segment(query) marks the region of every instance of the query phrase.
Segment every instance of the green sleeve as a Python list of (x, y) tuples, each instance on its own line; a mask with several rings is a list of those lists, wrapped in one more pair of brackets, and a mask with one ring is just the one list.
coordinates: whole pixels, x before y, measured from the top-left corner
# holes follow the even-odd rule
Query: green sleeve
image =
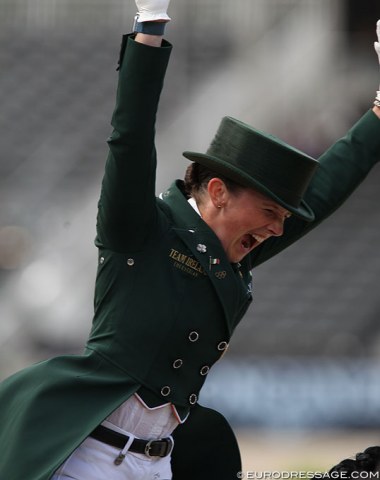
[(161, 48), (152, 47), (136, 42), (129, 36), (124, 36), (120, 56), (120, 67), (115, 109), (112, 118), (113, 132), (108, 140), (109, 150), (98, 208), (96, 244), (118, 251), (134, 250), (141, 247), (156, 216), (155, 201), (156, 152), (154, 143), (156, 115), (160, 96), (172, 46), (164, 41)]
[(285, 222), (284, 234), (280, 237), (272, 237), (252, 252), (251, 257), (252, 267), (257, 266), (280, 252), (306, 234), (334, 212), (350, 195), (361, 183), (375, 164), (380, 160), (380, 120), (372, 111), (368, 111), (348, 132), (344, 137), (339, 140), (319, 158), (320, 165), (309, 186), (304, 198), (307, 204), (311, 207), (315, 214), (315, 220), (311, 223), (292, 217)]

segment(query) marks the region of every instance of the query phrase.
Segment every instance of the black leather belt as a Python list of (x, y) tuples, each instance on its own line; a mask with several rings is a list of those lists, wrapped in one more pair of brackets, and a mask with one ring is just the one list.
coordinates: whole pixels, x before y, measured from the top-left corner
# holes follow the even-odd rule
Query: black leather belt
[[(135, 438), (130, 446), (129, 451), (136, 453), (144, 454), (150, 457), (165, 457), (171, 453), (173, 446), (173, 440), (169, 437), (156, 440), (144, 440)], [(102, 442), (122, 450), (125, 446), (129, 438), (128, 436), (107, 428), (100, 424), (89, 436)]]

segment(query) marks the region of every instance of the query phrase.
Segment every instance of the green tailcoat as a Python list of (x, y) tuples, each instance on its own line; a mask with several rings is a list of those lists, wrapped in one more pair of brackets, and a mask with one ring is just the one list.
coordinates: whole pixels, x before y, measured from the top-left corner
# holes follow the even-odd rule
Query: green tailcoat
[(83, 355), (61, 356), (32, 366), (5, 380), (0, 386), (0, 480), (48, 480), (57, 468), (103, 419), (137, 391), (150, 407), (172, 401), (182, 418), (190, 411), (190, 417), (175, 433), (177, 444), (173, 454), (173, 472), (175, 480), (215, 478), (215, 464), (209, 460), (219, 461), (218, 479), (234, 479), (239, 466), (239, 454), (233, 434), (224, 418), (214, 412), (196, 405), (199, 392), (211, 367), (223, 354), (234, 330), (246, 311), (252, 299), (251, 270), (301, 237), (334, 211), (364, 178), (380, 157), (380, 120), (370, 111), (348, 133), (321, 157), (319, 167), (305, 198), (315, 213), (316, 221), (310, 224), (293, 217), (287, 221), (283, 237), (269, 239), (238, 265), (230, 265), (218, 239), (188, 203), (182, 191), (182, 181), (177, 181), (159, 198), (155, 197), (156, 154), (154, 144), (156, 111), (171, 48), (167, 42), (160, 48), (147, 47), (124, 36), (120, 60), (121, 65), (116, 105), (112, 120), (113, 132), (108, 141), (110, 148), (99, 203), (96, 244), (99, 250), (93, 326)]

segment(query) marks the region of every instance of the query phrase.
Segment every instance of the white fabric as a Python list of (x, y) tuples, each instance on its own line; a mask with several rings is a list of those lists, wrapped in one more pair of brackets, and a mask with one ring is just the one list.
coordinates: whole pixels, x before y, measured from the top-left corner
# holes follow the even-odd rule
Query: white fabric
[(170, 17), (166, 14), (170, 1), (171, 0), (136, 0), (136, 5), (138, 9), (139, 22), (163, 20), (164, 21), (170, 21)]
[(376, 25), (376, 29), (377, 39), (378, 41), (374, 43), (375, 50), (378, 56), (379, 62), (380, 65), (380, 20), (378, 20)]
[[(377, 42), (374, 42), (374, 47), (378, 57), (379, 65), (380, 63), (380, 20), (378, 20), (376, 24), (376, 30), (377, 38)], [(380, 99), (378, 98), (380, 95), (379, 91), (377, 93), (376, 100), (378, 100), (379, 102)], [(380, 84), (379, 86), (379, 90), (380, 90)]]
[[(157, 480), (171, 480), (172, 476), (171, 472), (170, 455), (166, 457), (149, 457), (144, 454), (140, 454), (128, 451), (131, 441), (129, 441), (122, 451), (92, 438), (88, 437), (73, 453), (56, 472), (51, 480)], [(178, 422), (169, 403), (159, 408), (152, 410), (143, 406), (136, 396), (132, 396), (110, 415), (101, 425), (133, 438), (140, 438), (148, 440), (169, 437), (174, 430)], [(120, 465), (115, 465), (114, 461), (120, 453), (126, 456)]]
[(201, 214), (195, 199), (192, 197), (191, 196), (188, 200), (188, 202), (198, 214), (200, 217), (201, 215)]
[(166, 404), (154, 409), (149, 409), (144, 406), (134, 394), (109, 416), (106, 420), (115, 426), (132, 433), (139, 438), (148, 439), (164, 438), (170, 435), (178, 424), (178, 421), (174, 415), (173, 410), (170, 404)]
[[(75, 451), (56, 472), (50, 480), (172, 480), (170, 460), (170, 455), (162, 458), (158, 457), (150, 458), (144, 455), (128, 452), (123, 462), (119, 465), (115, 465), (114, 461), (120, 452), (117, 448), (107, 445), (92, 438), (88, 437)], [(128, 431), (123, 433), (128, 435)]]

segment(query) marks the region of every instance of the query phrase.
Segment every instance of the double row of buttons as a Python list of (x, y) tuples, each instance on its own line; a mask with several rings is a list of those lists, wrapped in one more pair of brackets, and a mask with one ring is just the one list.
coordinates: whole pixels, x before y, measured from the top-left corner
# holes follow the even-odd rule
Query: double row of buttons
[[(189, 341), (193, 343), (199, 340), (199, 333), (195, 331), (191, 331), (188, 337)], [(228, 345), (229, 344), (225, 341), (221, 341), (217, 346), (217, 348), (219, 351), (223, 351), (227, 349)]]
[[(182, 359), (176, 359), (173, 363), (172, 365), (174, 369), (178, 369), (182, 367), (184, 362), (183, 361)], [(200, 372), (199, 370), (200, 375), (204, 376), (208, 374), (210, 369), (211, 368), (207, 365), (201, 367)]]
[[(199, 341), (199, 333), (195, 331), (191, 331), (188, 337), (189, 341), (193, 343)], [(184, 363), (182, 359), (179, 358), (173, 361), (172, 367), (175, 369), (178, 369), (182, 367)], [(169, 386), (165, 386), (161, 388), (161, 396), (165, 397), (169, 396), (171, 392), (171, 388)], [(228, 347), (228, 343), (225, 341), (221, 341), (217, 346), (217, 350), (221, 352), (225, 351)], [(210, 366), (205, 365), (200, 368), (199, 373), (202, 376), (206, 376), (210, 370)], [(198, 401), (198, 396), (194, 393), (189, 396), (188, 402), (189, 400), (190, 405), (194, 405)]]
[[(171, 393), (171, 389), (169, 386), (165, 386), (161, 388), (161, 394), (163, 397), (167, 397)], [(197, 401), (198, 400), (198, 396), (194, 393), (189, 396), (188, 400), (190, 404), (190, 405), (194, 405)]]

